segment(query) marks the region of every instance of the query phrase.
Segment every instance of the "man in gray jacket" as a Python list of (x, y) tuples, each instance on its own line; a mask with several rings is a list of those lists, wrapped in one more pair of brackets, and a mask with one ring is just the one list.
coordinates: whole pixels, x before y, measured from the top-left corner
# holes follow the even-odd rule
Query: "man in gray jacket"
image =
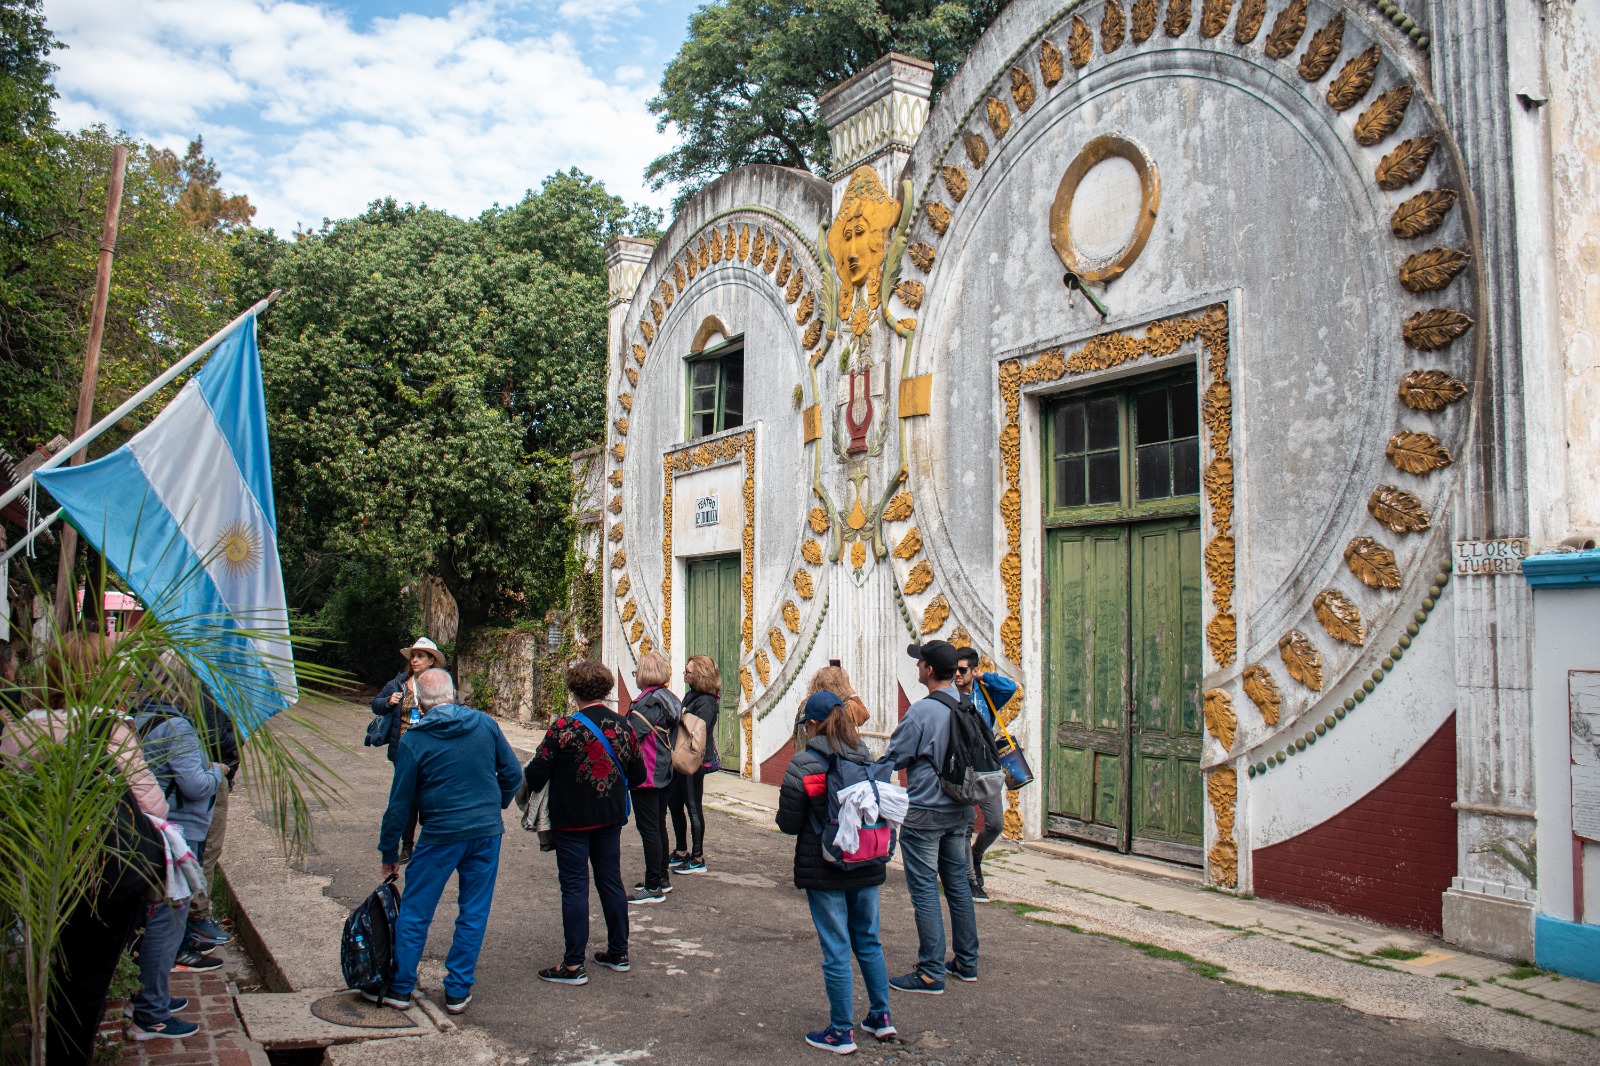
[[(952, 685), (958, 663), (958, 650), (945, 640), (909, 645), (908, 654), (917, 661), (918, 681), (929, 693), (911, 706), (895, 730), (882, 761), (906, 771), (909, 808), (900, 836), (903, 862), (919, 935), (919, 955), (916, 970), (890, 980), (890, 987), (902, 991), (942, 995), (947, 971), (963, 981), (976, 981), (979, 944), (974, 905), (967, 873), (968, 864), (967, 829), (971, 807), (945, 793), (939, 771), (951, 742), (953, 709), (960, 699)], [(955, 959), (946, 965), (944, 921), (939, 892), (941, 881), (949, 911)]]

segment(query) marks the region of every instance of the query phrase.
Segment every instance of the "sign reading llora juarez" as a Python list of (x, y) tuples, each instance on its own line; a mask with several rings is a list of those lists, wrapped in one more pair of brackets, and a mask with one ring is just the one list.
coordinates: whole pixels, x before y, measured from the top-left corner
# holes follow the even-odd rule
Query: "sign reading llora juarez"
[(1519, 574), (1522, 570), (1522, 561), (1527, 554), (1528, 540), (1524, 536), (1486, 540), (1458, 541), (1454, 542), (1453, 561), (1455, 573), (1461, 576), (1509, 574)]

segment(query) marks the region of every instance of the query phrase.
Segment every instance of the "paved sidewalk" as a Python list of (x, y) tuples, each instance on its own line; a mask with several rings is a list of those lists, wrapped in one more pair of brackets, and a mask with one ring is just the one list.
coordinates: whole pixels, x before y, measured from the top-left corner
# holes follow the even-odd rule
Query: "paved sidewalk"
[(263, 1049), (248, 1038), (235, 1009), (235, 990), (224, 970), (207, 973), (173, 973), (170, 980), (171, 995), (189, 999), (189, 1007), (179, 1014), (180, 1019), (201, 1025), (195, 1036), (180, 1040), (159, 1039), (143, 1042), (128, 1041), (120, 1060), (121, 1066), (267, 1066), (268, 1060)]

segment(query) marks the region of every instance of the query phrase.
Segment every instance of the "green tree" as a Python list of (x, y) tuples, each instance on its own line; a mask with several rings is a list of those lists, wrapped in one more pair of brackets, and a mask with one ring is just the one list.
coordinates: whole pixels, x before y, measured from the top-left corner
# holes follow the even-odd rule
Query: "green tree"
[(719, 0), (702, 7), (692, 16), (686, 41), (664, 72), (660, 93), (649, 102), (660, 129), (675, 128), (681, 143), (648, 165), (646, 176), (657, 190), (670, 182), (679, 184), (678, 204), (725, 171), (744, 165), (763, 163), (820, 171), (828, 165), (828, 139), (815, 105), (820, 94), (892, 50), (934, 63), (934, 90), (953, 74), (971, 47), (1005, 5), (1003, 0)]
[[(496, 617), (534, 618), (564, 600), (570, 493), (568, 453), (603, 436), (606, 284), (602, 248), (611, 237), (655, 224), (655, 217), (629, 208), (592, 179), (574, 171), (555, 175), (517, 204), (466, 221), (438, 211), (380, 200), (357, 218), (329, 224), (290, 243), (247, 234), (234, 247), (244, 277), (286, 292), (263, 322), (263, 350), (282, 551), (288, 571), (313, 560), (335, 578), (374, 587), (370, 572), (345, 568), (350, 561), (399, 575), (437, 574), (456, 598), (464, 631)], [(348, 600), (328, 589), (330, 611), (348, 611)]]

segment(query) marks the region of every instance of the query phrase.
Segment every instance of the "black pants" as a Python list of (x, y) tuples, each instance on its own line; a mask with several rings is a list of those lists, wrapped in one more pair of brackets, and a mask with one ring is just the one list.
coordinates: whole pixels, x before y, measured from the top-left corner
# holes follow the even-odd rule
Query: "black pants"
[[(669, 786), (667, 798), (673, 832), (675, 853), (687, 854), (697, 860), (703, 858), (704, 820), (702, 801), (706, 771), (702, 770), (690, 775), (676, 775)], [(692, 850), (685, 845), (692, 838)]]
[(607, 930), (607, 952), (626, 956), (629, 944), (628, 907), (620, 869), (620, 824), (587, 830), (552, 832), (562, 897), (562, 916), (565, 946), (562, 965), (574, 967), (584, 964), (590, 928), (589, 893), (589, 871), (591, 867)]
[(107, 878), (90, 900), (85, 900), (73, 911), (62, 930), (49, 1001), (50, 1018), (47, 1030), (47, 1061), (53, 1066), (78, 1066), (92, 1061), (95, 1035), (105, 1009), (106, 995), (118, 962), (142, 912), (144, 903), (144, 881), (133, 869), (114, 859), (106, 863)]
[(640, 788), (632, 791), (636, 822), (643, 846), (645, 861), (644, 885), (650, 889), (663, 888), (669, 884), (668, 863), (668, 845), (666, 833), (666, 788)]

